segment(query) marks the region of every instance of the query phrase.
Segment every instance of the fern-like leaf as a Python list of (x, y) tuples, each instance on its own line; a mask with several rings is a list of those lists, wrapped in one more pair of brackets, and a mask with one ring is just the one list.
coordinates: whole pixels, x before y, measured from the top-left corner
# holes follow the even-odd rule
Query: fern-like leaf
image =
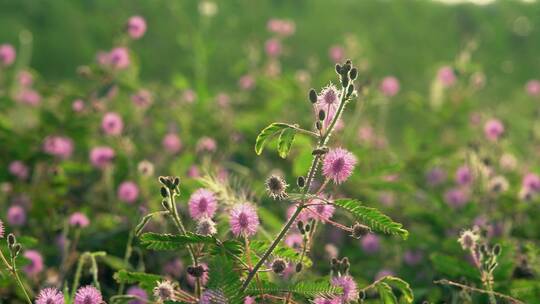
[(215, 239), (210, 236), (204, 236), (190, 233), (185, 235), (159, 234), (157, 233), (144, 233), (140, 238), (142, 244), (145, 248), (155, 250), (176, 250), (181, 249), (190, 244), (201, 244), (203, 243), (208, 244), (215, 243)]
[(339, 287), (333, 286), (327, 281), (319, 280), (321, 281), (301, 281), (296, 283), (279, 285), (274, 283), (265, 281), (260, 284), (253, 282), (249, 285), (246, 291), (249, 295), (254, 295), (262, 293), (277, 295), (288, 292), (307, 297), (331, 297), (342, 293), (342, 289)]

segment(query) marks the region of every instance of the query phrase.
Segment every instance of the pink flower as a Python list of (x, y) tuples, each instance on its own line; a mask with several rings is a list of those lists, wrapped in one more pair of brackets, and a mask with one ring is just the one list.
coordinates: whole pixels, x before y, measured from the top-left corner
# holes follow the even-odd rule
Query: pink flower
[[(335, 210), (335, 207), (331, 204), (329, 204), (321, 200), (317, 199), (313, 199), (310, 203), (311, 204), (318, 204), (315, 206), (309, 207), (310, 210), (314, 211), (315, 215), (315, 217), (322, 221), (326, 221), (330, 219), (333, 215)], [(329, 200), (331, 199), (326, 199)]]
[(224, 93), (219, 93), (216, 97), (216, 101), (219, 106), (223, 108), (228, 106), (230, 103), (230, 97), (228, 94)]
[(462, 188), (454, 188), (447, 190), (444, 194), (444, 199), (446, 203), (452, 207), (457, 208), (459, 208), (465, 205), (469, 200), (469, 194), (467, 190)]
[(400, 88), (400, 84), (397, 78), (393, 76), (388, 76), (384, 78), (383, 79), (380, 84), (379, 89), (384, 96), (390, 97), (394, 96), (399, 92)]
[(199, 219), (205, 217), (212, 218), (217, 210), (217, 202), (213, 192), (206, 189), (200, 188), (194, 192), (191, 196), (189, 200), (189, 208), (190, 216), (194, 219)]
[(299, 233), (292, 233), (288, 235), (287, 236), (284, 240), (285, 245), (294, 249), (300, 249), (303, 243), (303, 236)]
[(294, 34), (295, 30), (295, 23), (292, 21), (285, 20), (279, 19), (270, 19), (267, 24), (267, 28), (269, 32), (277, 34), (285, 37)]
[(196, 92), (191, 89), (186, 89), (188, 90), (183, 91), (182, 95), (182, 99), (186, 102), (190, 104), (194, 103), (197, 99), (197, 97)]
[(135, 183), (131, 181), (123, 181), (118, 188), (117, 193), (118, 199), (127, 203), (132, 203), (136, 201), (138, 197), (139, 193), (139, 189), (136, 183)]
[(180, 138), (177, 134), (173, 133), (169, 133), (167, 134), (166, 134), (162, 141), (162, 145), (166, 151), (172, 154), (175, 154), (179, 152), (182, 148), (182, 142)]
[(272, 39), (267, 40), (265, 44), (265, 50), (268, 56), (273, 57), (277, 57), (281, 54), (282, 50), (282, 48), (281, 41), (275, 38), (270, 38)]
[(405, 264), (409, 265), (410, 266), (414, 266), (418, 264), (423, 260), (424, 256), (423, 252), (419, 250), (408, 250), (404, 253), (403, 257)]
[(86, 215), (80, 212), (76, 212), (72, 214), (69, 219), (69, 224), (74, 227), (78, 227), (83, 228), (87, 227), (90, 223), (90, 222)]
[(83, 111), (85, 107), (85, 103), (84, 101), (80, 99), (77, 99), (73, 101), (72, 106), (72, 110), (75, 112), (81, 112)]
[[(314, 214), (310, 212), (307, 209), (303, 209), (297, 217), (295, 221), (296, 222), (301, 221), (306, 222), (308, 221), (314, 217)], [(297, 209), (297, 205), (291, 205), (287, 210), (287, 219), (290, 219)]]
[[(202, 284), (203, 286), (207, 284), (209, 277), (208, 271), (209, 269), (207, 264), (205, 263), (199, 263), (199, 265), (203, 267), (204, 271), (202, 277), (200, 278), (201, 282), (201, 286)], [(197, 279), (188, 273), (187, 276), (187, 280), (190, 286), (194, 286)]]
[(345, 52), (344, 48), (342, 46), (338, 45), (333, 45), (329, 50), (329, 56), (331, 60), (335, 63), (338, 63), (343, 61), (344, 60)]
[(243, 304), (256, 304), (254, 297), (248, 296), (247, 295), (244, 299), (244, 300)]
[(112, 148), (104, 146), (100, 146), (93, 148), (90, 152), (90, 160), (93, 166), (102, 169), (104, 168), (111, 163), (115, 156), (115, 152)]
[(319, 297), (315, 298), (313, 303), (316, 304), (342, 304), (342, 301), (338, 298), (328, 298)]
[(243, 90), (250, 90), (254, 87), (255, 83), (255, 80), (253, 76), (248, 74), (241, 77), (238, 82), (239, 87)]
[(188, 170), (187, 175), (191, 178), (195, 178), (200, 177), (200, 172), (197, 166), (196, 165), (192, 165)]
[(442, 86), (448, 87), (452, 86), (454, 84), (456, 80), (456, 76), (452, 67), (448, 66), (444, 66), (439, 69), (437, 73), (438, 80), (444, 85)]
[(4, 44), (0, 45), (0, 64), (7, 66), (11, 65), (15, 60), (16, 56), (16, 52), (13, 46), (9, 44)]
[(540, 177), (536, 174), (532, 173), (528, 173), (523, 177), (522, 182), (522, 187), (533, 192), (537, 192), (540, 191)]
[(138, 39), (142, 37), (145, 34), (147, 26), (146, 27), (146, 22), (144, 18), (140, 16), (133, 16), (128, 20), (127, 27), (127, 31), (130, 37), (134, 39)]
[(108, 135), (119, 135), (122, 133), (123, 125), (123, 121), (119, 114), (113, 112), (109, 112), (104, 115), (101, 126), (103, 131)]
[(504, 133), (505, 129), (503, 124), (500, 120), (496, 119), (490, 119), (485, 123), (484, 128), (484, 133), (486, 138), (491, 141), (497, 141), (501, 136)]
[(150, 106), (153, 102), (153, 98), (151, 92), (145, 89), (138, 90), (135, 94), (131, 95), (131, 99), (134, 104), (138, 107), (142, 108), (146, 108)]
[(36, 275), (43, 271), (44, 267), (43, 259), (41, 255), (38, 251), (34, 250), (26, 250), (28, 251), (24, 252), (23, 256), (31, 262), (28, 265), (24, 266), (23, 271), (28, 275)]
[(438, 167), (435, 167), (431, 169), (426, 173), (426, 178), (428, 185), (433, 186), (439, 185), (439, 184), (443, 183), (446, 179), (446, 173), (443, 169)]
[(200, 138), (197, 143), (196, 150), (198, 152), (207, 152), (212, 153), (210, 152), (215, 152), (217, 148), (217, 144), (215, 140), (213, 138), (207, 137), (206, 136)]
[(324, 158), (322, 170), (325, 177), (333, 180), (336, 184), (340, 184), (349, 178), (352, 173), (357, 161), (356, 157), (350, 152), (344, 149), (340, 148), (336, 148), (329, 151)]
[(129, 52), (127, 48), (123, 47), (118, 47), (111, 50), (107, 57), (107, 62), (113, 69), (117, 69), (119, 70), (128, 68), (130, 64)]
[(43, 151), (48, 154), (58, 157), (62, 159), (66, 159), (70, 158), (72, 154), (74, 149), (74, 145), (72, 139), (68, 137), (62, 136), (48, 136), (44, 139), (43, 146)]
[(40, 94), (34, 90), (32, 89), (27, 88), (23, 88), (22, 90), (18, 92), (15, 98), (18, 102), (32, 106), (36, 106), (40, 104), (42, 99)]
[(18, 205), (13, 205), (8, 209), (7, 214), (7, 221), (10, 225), (15, 226), (21, 226), (25, 224), (27, 219), (25, 210), (22, 206)]
[(95, 288), (95, 287), (89, 285), (80, 288), (77, 290), (74, 301), (74, 304), (101, 304), (103, 301), (102, 295), (100, 291)]
[(375, 280), (378, 280), (388, 276), (395, 276), (395, 273), (393, 271), (386, 269), (381, 269), (375, 276)]
[(467, 165), (463, 165), (457, 169), (455, 176), (455, 182), (460, 185), (467, 185), (471, 183), (473, 178), (472, 173), (468, 166)]
[(18, 73), (17, 78), (18, 83), (23, 87), (30, 87), (33, 83), (33, 76), (29, 71), (23, 70)]
[(380, 249), (380, 241), (378, 236), (372, 233), (370, 233), (361, 238), (361, 244), (362, 248), (366, 253), (371, 254), (377, 253)]
[(529, 80), (526, 84), (525, 88), (527, 93), (531, 96), (539, 96), (540, 94), (540, 81), (535, 79), (531, 80)]
[(62, 293), (58, 290), (54, 288), (45, 288), (40, 291), (35, 301), (35, 304), (64, 304), (64, 297)]
[(139, 298), (128, 302), (128, 304), (144, 304), (148, 303), (148, 296), (145, 290), (136, 286), (131, 286), (127, 291), (127, 295), (137, 296), (135, 297)]
[(29, 174), (29, 169), (22, 161), (18, 160), (14, 161), (12, 161), (9, 166), (9, 172), (16, 177), (21, 180), (24, 180), (28, 178)]
[(331, 279), (331, 284), (334, 286), (340, 287), (343, 289), (343, 293), (341, 296), (342, 302), (345, 303), (358, 300), (359, 294), (356, 282), (354, 280), (350, 275), (344, 275), (340, 276), (336, 276)]
[(229, 214), (230, 216), (230, 225), (232, 233), (237, 237), (242, 235), (247, 236), (251, 236), (255, 234), (259, 225), (259, 219), (255, 209), (253, 206), (247, 203), (239, 204), (233, 207)]

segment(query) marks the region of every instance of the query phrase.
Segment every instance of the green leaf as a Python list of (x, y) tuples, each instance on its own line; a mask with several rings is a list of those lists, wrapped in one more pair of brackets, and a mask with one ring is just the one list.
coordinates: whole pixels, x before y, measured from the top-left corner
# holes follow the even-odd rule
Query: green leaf
[(395, 277), (391, 276), (386, 276), (382, 281), (394, 287), (399, 290), (402, 294), (405, 301), (405, 303), (413, 303), (414, 299), (414, 297), (413, 292), (408, 283), (400, 278)]
[(255, 151), (257, 155), (261, 154), (265, 144), (268, 139), (280, 131), (287, 128), (290, 128), (290, 125), (285, 123), (272, 123), (261, 131), (257, 137), (255, 145)]
[[(300, 262), (301, 254), (292, 248), (278, 245), (272, 252), (272, 256), (296, 263)], [(265, 242), (261, 241), (251, 241), (250, 244), (251, 250), (258, 255), (262, 255), (269, 248), (269, 244)], [(304, 256), (301, 261), (305, 267), (311, 267), (313, 263), (309, 257)]]
[(478, 271), (470, 264), (463, 260), (450, 256), (437, 253), (434, 253), (429, 256), (435, 269), (435, 270), (443, 275), (448, 276), (452, 278), (456, 278), (465, 277), (473, 281), (478, 281)]
[(359, 201), (350, 199), (339, 199), (334, 201), (334, 204), (348, 211), (357, 219), (363, 222), (371, 228), (380, 231), (390, 234), (401, 236), (403, 239), (407, 239), (408, 235), (408, 231), (402, 228), (402, 224), (395, 222), (389, 217), (385, 215), (375, 208), (364, 206)]
[(209, 271), (208, 289), (220, 290), (227, 298), (229, 304), (239, 304), (243, 303), (243, 294), (239, 291), (241, 288), (241, 280), (236, 271), (234, 271), (234, 262), (224, 255), (217, 255), (209, 263), (208, 267)]
[(289, 153), (296, 134), (296, 130), (291, 128), (287, 128), (282, 131), (281, 132), (278, 141), (278, 153), (281, 158), (285, 159)]
[(314, 281), (306, 281), (305, 280), (295, 283), (285, 283), (279, 285), (275, 283), (264, 281), (259, 284), (255, 282), (250, 283), (246, 291), (249, 294), (254, 295), (262, 293), (267, 293), (277, 295), (288, 292), (308, 297), (328, 297), (340, 294), (343, 290), (339, 287), (333, 286), (326, 280)]
[(155, 250), (176, 250), (185, 248), (186, 245), (193, 244), (199, 244), (204, 243), (208, 244), (215, 243), (215, 239), (210, 236), (204, 236), (190, 233), (185, 235), (160, 234), (156, 233), (144, 233), (140, 238), (142, 244), (145, 248)]
[(122, 283), (131, 284), (138, 283), (143, 288), (147, 290), (151, 290), (155, 285), (157, 281), (161, 280), (161, 276), (157, 275), (140, 272), (129, 272), (125, 270), (120, 270), (114, 274), (114, 278), (118, 283)]
[(393, 293), (391, 286), (384, 282), (380, 282), (376, 284), (377, 290), (379, 294), (381, 300), (381, 304), (398, 304), (398, 300), (397, 299)]

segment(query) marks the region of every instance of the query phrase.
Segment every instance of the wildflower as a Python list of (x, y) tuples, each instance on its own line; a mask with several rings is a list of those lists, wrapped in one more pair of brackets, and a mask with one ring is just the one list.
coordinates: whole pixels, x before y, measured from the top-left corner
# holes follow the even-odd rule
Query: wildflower
[(102, 169), (104, 168), (111, 163), (115, 156), (115, 152), (112, 148), (104, 146), (100, 146), (93, 148), (90, 152), (90, 160), (93, 166)]
[(282, 48), (282, 46), (280, 40), (273, 38), (268, 40), (267, 40), (265, 44), (265, 50), (268, 56), (273, 57), (277, 57), (281, 54)]
[(455, 180), (457, 184), (462, 185), (466, 185), (471, 183), (473, 178), (472, 173), (468, 166), (466, 165), (462, 165), (464, 166), (459, 167), (456, 172), (455, 175)]
[(72, 139), (68, 137), (62, 136), (48, 136), (44, 139), (43, 146), (43, 151), (48, 154), (64, 159), (71, 157), (74, 149), (74, 145)]
[(206, 189), (200, 188), (194, 192), (191, 196), (189, 200), (189, 208), (190, 216), (195, 219), (199, 219), (203, 217), (207, 217), (209, 218), (213, 217), (217, 209), (217, 202), (214, 193), (211, 191)]
[(36, 275), (43, 271), (44, 267), (43, 259), (41, 255), (38, 251), (34, 250), (28, 250), (24, 253), (24, 257), (30, 261), (30, 263), (23, 268), (24, 272), (29, 275)]
[(182, 94), (182, 99), (186, 102), (190, 104), (194, 103), (197, 99), (197, 95), (194, 90), (190, 89), (186, 89), (188, 90), (184, 90), (184, 91)]
[(461, 234), (458, 240), (464, 250), (470, 250), (474, 248), (479, 239), (479, 238), (478, 234), (471, 230), (466, 230), (461, 233)]
[(485, 123), (484, 128), (484, 133), (486, 138), (491, 141), (497, 141), (501, 136), (504, 133), (505, 129), (503, 124), (500, 120), (496, 119), (490, 119)]
[(211, 153), (216, 151), (217, 147), (217, 143), (216, 143), (215, 139), (208, 137), (204, 136), (206, 137), (201, 137), (198, 141), (196, 147), (196, 151), (199, 152), (207, 152)]
[(107, 57), (107, 62), (113, 69), (122, 70), (120, 69), (125, 69), (130, 65), (130, 61), (128, 49), (124, 47), (118, 47), (111, 50)]
[(244, 299), (244, 300), (243, 304), (256, 304), (254, 297), (248, 296), (247, 295)]
[(40, 104), (42, 99), (41, 95), (36, 91), (32, 89), (28, 88), (25, 88), (20, 91), (19, 91), (15, 97), (15, 100), (23, 104), (26, 104), (32, 106), (36, 106)]
[(514, 155), (509, 153), (504, 153), (501, 157), (499, 161), (499, 166), (500, 164), (501, 168), (507, 171), (511, 171), (515, 169), (517, 165), (517, 161)]
[(75, 112), (81, 112), (83, 111), (85, 107), (85, 103), (84, 101), (80, 99), (77, 99), (73, 101), (72, 106), (72, 110)]
[(144, 160), (140, 162), (139, 163), (137, 167), (139, 173), (144, 176), (153, 176), (154, 172), (154, 164), (147, 160)]
[(349, 178), (357, 162), (356, 157), (350, 152), (344, 149), (340, 148), (336, 148), (329, 151), (324, 158), (322, 170), (325, 177), (333, 180), (336, 184), (340, 184)]
[(2, 220), (0, 220), (0, 238), (4, 238), (5, 230), (4, 224)]
[(322, 90), (319, 94), (317, 99), (317, 103), (320, 109), (324, 110), (328, 108), (328, 107), (337, 108), (339, 105), (340, 98), (340, 94), (335, 86), (336, 85), (330, 84), (329, 85), (322, 89)]
[(166, 263), (164, 268), (164, 272), (169, 275), (176, 278), (181, 276), (184, 270), (184, 265), (180, 259), (176, 258)]
[(299, 233), (290, 233), (284, 240), (285, 245), (294, 249), (300, 249), (303, 243), (303, 236)]
[(434, 167), (426, 173), (426, 179), (428, 184), (432, 186), (434, 186), (438, 185), (442, 183), (446, 180), (446, 173), (443, 169), (438, 167)]
[(138, 197), (139, 193), (139, 189), (136, 183), (135, 183), (131, 181), (123, 181), (118, 188), (117, 195), (119, 199), (119, 200), (123, 201), (127, 203), (132, 203), (136, 201)]
[(109, 112), (104, 115), (101, 126), (105, 134), (110, 135), (119, 135), (122, 133), (123, 125), (123, 121), (119, 114), (113, 112)]
[(379, 251), (380, 249), (380, 241), (378, 236), (374, 234), (370, 233), (366, 234), (361, 240), (361, 244), (362, 248), (365, 252), (369, 254), (373, 254)]
[(505, 192), (508, 190), (509, 184), (507, 179), (503, 176), (499, 175), (494, 177), (489, 180), (488, 185), (488, 190), (495, 193), (500, 193)]
[(199, 12), (202, 16), (211, 17), (215, 15), (218, 11), (218, 7), (216, 3), (212, 1), (204, 0), (200, 2), (198, 8)]
[(354, 301), (358, 300), (358, 290), (357, 285), (353, 278), (349, 275), (342, 275), (344, 276), (339, 276), (331, 278), (331, 284), (337, 287), (341, 287), (343, 290), (341, 297), (342, 302), (345, 303), (350, 301)]
[(335, 63), (338, 63), (343, 61), (344, 60), (345, 52), (344, 48), (342, 46), (338, 45), (333, 45), (329, 50), (329, 56), (331, 60)]
[(18, 160), (14, 161), (12, 161), (9, 166), (9, 172), (16, 177), (21, 180), (24, 180), (28, 178), (29, 174), (29, 169), (22, 161)]
[(25, 224), (26, 222), (26, 212), (24, 208), (22, 206), (18, 205), (13, 205), (8, 209), (7, 214), (7, 221), (10, 225), (15, 226), (21, 226)]
[(139, 39), (145, 34), (147, 26), (144, 18), (140, 16), (133, 16), (128, 20), (127, 25), (127, 31), (129, 35), (132, 39)]
[(224, 93), (219, 93), (216, 97), (216, 101), (219, 106), (223, 108), (227, 107), (230, 103), (230, 97), (228, 94)]
[(396, 95), (399, 92), (400, 88), (400, 84), (397, 78), (393, 76), (388, 76), (384, 78), (383, 79), (380, 84), (379, 89), (382, 94), (388, 97), (392, 97)]
[(162, 141), (162, 145), (164, 149), (168, 152), (172, 154), (175, 154), (179, 152), (182, 148), (182, 142), (179, 136), (175, 133), (169, 133), (167, 134), (166, 134)]
[(295, 27), (295, 23), (292, 21), (285, 20), (281, 19), (270, 19), (267, 24), (267, 28), (269, 32), (277, 34), (285, 37), (294, 34), (296, 28)]
[(167, 280), (163, 280), (165, 281), (158, 281), (156, 287), (154, 287), (153, 292), (154, 296), (160, 301), (163, 302), (168, 300), (172, 300), (172, 299), (174, 295), (174, 291), (175, 287), (173, 283)]
[(309, 208), (315, 212), (315, 217), (320, 220), (322, 221), (326, 221), (330, 219), (333, 215), (335, 210), (335, 207), (331, 203), (326, 202), (331, 200), (329, 199), (324, 200), (318, 199), (313, 199), (310, 203), (316, 205), (314, 206)]
[(209, 236), (214, 235), (217, 233), (216, 224), (213, 220), (207, 217), (203, 217), (198, 221), (197, 226), (197, 233), (201, 235)]
[(281, 176), (273, 175), (267, 179), (265, 183), (268, 194), (274, 199), (281, 200), (286, 198), (287, 196), (286, 190), (288, 186)]
[(40, 291), (35, 301), (36, 304), (64, 304), (64, 297), (62, 293), (56, 289), (54, 288), (45, 288)]
[(217, 290), (207, 289), (202, 294), (199, 301), (199, 304), (227, 304), (228, 302), (227, 298), (221, 290)]
[(315, 298), (313, 303), (316, 304), (340, 304), (343, 302), (338, 298), (330, 298), (319, 297)]
[(8, 66), (12, 64), (15, 60), (16, 56), (16, 52), (14, 47), (12, 45), (8, 44), (4, 44), (0, 45), (0, 63), (4, 66)]
[(251, 75), (248, 74), (243, 76), (239, 79), (238, 84), (241, 89), (245, 91), (250, 90), (254, 87), (255, 83), (255, 78)]
[(404, 252), (403, 259), (406, 265), (413, 266), (419, 264), (422, 260), (424, 256), (423, 252), (419, 250), (408, 250)]
[(247, 203), (239, 204), (233, 207), (233, 208), (230, 212), (230, 222), (231, 230), (236, 237), (242, 235), (246, 236), (250, 236), (255, 234), (259, 225), (259, 219), (255, 209), (253, 206)]
[(131, 95), (131, 99), (134, 104), (138, 107), (142, 108), (146, 108), (150, 106), (153, 102), (153, 98), (151, 92), (147, 90), (143, 89), (142, 89), (135, 93), (135, 94)]
[(469, 200), (469, 194), (467, 190), (462, 188), (451, 188), (444, 193), (444, 199), (446, 203), (452, 207), (457, 208), (461, 207), (466, 204)]
[(527, 93), (531, 96), (539, 96), (540, 94), (540, 81), (535, 79), (534, 79), (527, 81), (525, 88)]
[(145, 290), (136, 286), (131, 286), (127, 291), (127, 295), (131, 295), (137, 297), (137, 299), (128, 302), (128, 304), (144, 304), (148, 302), (148, 296)]
[(448, 66), (443, 66), (438, 70), (437, 75), (438, 80), (444, 85), (442, 86), (448, 87), (452, 86), (455, 82), (456, 80), (456, 76), (452, 67)]
[(33, 83), (33, 76), (29, 71), (23, 70), (19, 72), (17, 76), (17, 80), (20, 85), (24, 87), (30, 87)]
[(88, 226), (90, 223), (90, 222), (86, 215), (80, 212), (76, 212), (72, 214), (69, 219), (69, 224), (74, 227), (84, 228)]
[(103, 301), (102, 295), (100, 291), (94, 287), (89, 285), (88, 285), (78, 289), (75, 295), (74, 304), (101, 304)]
[(522, 187), (533, 192), (539, 192), (540, 190), (540, 177), (536, 174), (532, 173), (528, 173), (523, 177), (522, 182)]

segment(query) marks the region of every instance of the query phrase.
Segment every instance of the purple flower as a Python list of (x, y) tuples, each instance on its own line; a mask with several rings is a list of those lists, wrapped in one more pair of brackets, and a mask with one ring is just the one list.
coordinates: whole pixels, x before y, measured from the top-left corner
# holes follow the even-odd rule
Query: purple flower
[(69, 219), (69, 224), (74, 227), (84, 228), (88, 226), (90, 223), (90, 222), (86, 215), (80, 212), (76, 212), (72, 214)]
[(342, 46), (338, 45), (334, 45), (330, 47), (329, 52), (329, 56), (331, 60), (335, 63), (338, 63), (343, 61), (344, 60), (345, 52), (344, 48)]
[[(335, 210), (335, 207), (331, 204), (325, 202), (325, 201), (318, 199), (314, 199), (309, 203), (312, 204), (316, 204), (316, 206), (309, 207), (310, 210), (315, 213), (314, 217), (322, 221), (326, 221), (330, 219), (333, 215)], [(331, 199), (327, 198), (326, 199), (327, 201), (331, 201)]]
[(32, 106), (36, 106), (40, 104), (42, 99), (41, 95), (36, 91), (32, 89), (26, 88), (24, 88), (16, 94), (15, 99), (18, 102)]
[(414, 266), (420, 263), (424, 257), (424, 255), (422, 251), (420, 250), (408, 250), (404, 253), (403, 258), (405, 263), (410, 266)]
[(80, 99), (77, 99), (73, 101), (72, 106), (72, 110), (75, 112), (81, 112), (83, 111), (85, 107), (85, 103), (84, 101)]
[(18, 205), (13, 205), (8, 209), (7, 214), (7, 221), (10, 225), (15, 226), (21, 226), (25, 224), (26, 222), (26, 212), (24, 208), (22, 206)]
[(127, 23), (127, 31), (130, 37), (134, 39), (138, 39), (142, 37), (145, 34), (147, 26), (144, 18), (140, 16), (134, 16), (130, 17)]
[(490, 119), (485, 123), (484, 128), (484, 133), (486, 138), (491, 141), (497, 141), (504, 132), (505, 129), (503, 124), (500, 120), (496, 119)]
[(119, 135), (122, 133), (123, 125), (123, 121), (119, 114), (113, 112), (109, 112), (104, 115), (101, 126), (105, 134), (110, 135)]
[(378, 236), (372, 233), (370, 233), (361, 238), (361, 244), (362, 248), (366, 253), (371, 254), (377, 253), (380, 249), (380, 241)]
[(139, 193), (139, 189), (136, 183), (135, 183), (131, 181), (123, 181), (118, 188), (117, 193), (118, 199), (124, 202), (128, 203), (132, 203), (136, 201), (138, 197)]
[(12, 64), (15, 60), (16, 56), (16, 52), (13, 46), (9, 44), (3, 44), (1, 45), (0, 46), (0, 63), (4, 66), (8, 66)]
[(247, 203), (235, 205), (230, 212), (230, 224), (231, 230), (236, 237), (242, 235), (247, 236), (251, 236), (255, 234), (259, 225), (259, 219), (255, 209), (253, 206)]
[(201, 188), (195, 191), (191, 196), (189, 200), (189, 208), (190, 216), (195, 219), (199, 219), (203, 217), (207, 217), (209, 218), (213, 217), (217, 209), (217, 202), (215, 196), (213, 192), (209, 190)]
[(439, 167), (435, 167), (431, 169), (426, 173), (426, 178), (427, 182), (430, 186), (434, 186), (438, 185), (442, 183), (446, 180), (446, 171)]
[(33, 76), (29, 71), (23, 70), (19, 72), (17, 76), (17, 80), (20, 85), (24, 87), (30, 87), (33, 83)]
[(395, 276), (395, 273), (393, 271), (386, 269), (381, 269), (375, 276), (375, 280), (378, 280), (388, 276)]
[(400, 88), (400, 84), (397, 78), (393, 76), (388, 76), (384, 78), (383, 79), (380, 84), (379, 89), (382, 94), (388, 97), (390, 97), (394, 96), (399, 92)]
[(217, 144), (215, 140), (213, 138), (207, 137), (202, 137), (198, 140), (196, 148), (197, 153), (198, 152), (215, 152), (217, 148)]
[(522, 180), (522, 187), (533, 192), (537, 192), (540, 191), (540, 178), (537, 174), (533, 173), (529, 173), (525, 174)]
[(179, 278), (182, 274), (184, 270), (184, 266), (181, 260), (177, 258), (174, 259), (166, 263), (164, 267), (164, 272), (168, 275), (173, 277), (174, 278)]
[(246, 90), (250, 90), (254, 87), (255, 83), (255, 80), (253, 76), (248, 74), (241, 77), (238, 82), (239, 87), (243, 90), (248, 91)]
[(192, 165), (188, 170), (187, 175), (191, 178), (195, 178), (200, 177), (200, 172), (197, 166), (196, 165)]
[(14, 161), (12, 161), (9, 166), (9, 172), (16, 177), (21, 180), (24, 180), (28, 178), (29, 174), (29, 169), (22, 161), (18, 160)]
[[(208, 271), (209, 269), (207, 264), (205, 263), (199, 263), (199, 264), (204, 270), (203, 275), (200, 277), (201, 285), (204, 285), (203, 286), (207, 284), (209, 277)], [(194, 286), (196, 281), (196, 278), (190, 274), (188, 272), (187, 276), (187, 280), (190, 285), (190, 286)]]
[(28, 275), (36, 275), (43, 271), (44, 267), (43, 259), (41, 255), (38, 251), (34, 250), (27, 250), (24, 254), (23, 256), (31, 262), (28, 265), (24, 266), (23, 271)]
[(128, 302), (128, 304), (143, 304), (147, 303), (148, 297), (148, 296), (145, 290), (136, 286), (132, 286), (127, 290), (127, 294), (129, 295), (136, 296), (138, 299), (133, 300)]
[(172, 154), (175, 154), (179, 152), (182, 148), (182, 142), (179, 136), (175, 133), (170, 133), (166, 134), (162, 141), (162, 145), (166, 151)]
[(316, 304), (342, 304), (342, 301), (338, 298), (328, 298), (318, 297), (314, 299), (313, 303)]
[(470, 169), (467, 165), (463, 165), (456, 170), (455, 177), (455, 182), (460, 185), (467, 185), (471, 183), (473, 179), (472, 173)]
[(322, 168), (323, 174), (326, 178), (332, 179), (336, 184), (340, 184), (347, 180), (352, 173), (357, 161), (356, 157), (350, 152), (344, 149), (340, 148), (336, 148), (329, 151), (326, 155), (324, 159)]
[(254, 297), (248, 296), (247, 295), (244, 299), (244, 300), (243, 304), (256, 304)]
[(292, 21), (280, 19), (270, 19), (267, 24), (267, 28), (269, 32), (277, 34), (285, 37), (294, 34), (296, 28), (295, 27), (295, 23)]
[(123, 47), (118, 47), (113, 49), (112, 49), (110, 53), (107, 55), (107, 63), (114, 69), (120, 70), (122, 69), (126, 69), (130, 64), (129, 52), (127, 48)]
[(141, 89), (131, 96), (131, 99), (133, 103), (137, 106), (141, 108), (145, 108), (149, 107), (152, 103), (153, 102), (153, 98), (151, 92), (145, 89)]
[(265, 50), (268, 56), (273, 57), (277, 57), (281, 54), (282, 48), (281, 42), (280, 40), (275, 38), (270, 38), (272, 39), (267, 40), (265, 44)]
[(93, 148), (90, 152), (90, 160), (93, 166), (102, 169), (104, 168), (111, 163), (115, 156), (115, 152), (112, 148), (104, 146), (100, 146)]
[(77, 290), (74, 301), (74, 304), (101, 304), (103, 301), (103, 299), (100, 291), (95, 288), (95, 287), (89, 285), (80, 288)]
[(64, 297), (62, 293), (60, 291), (55, 288), (45, 288), (40, 291), (35, 301), (35, 304), (64, 304)]
[(527, 81), (525, 88), (527, 93), (531, 96), (539, 96), (540, 94), (540, 81), (535, 79), (534, 79)]
[(469, 200), (469, 194), (467, 190), (463, 188), (454, 188), (447, 190), (444, 194), (444, 199), (446, 203), (452, 207), (457, 208), (459, 208), (466, 204)]
[(456, 79), (455, 73), (453, 68), (449, 66), (444, 66), (439, 69), (437, 73), (437, 77), (439, 81), (444, 85), (442, 86), (449, 87), (451, 86), (455, 83)]
[(43, 151), (48, 154), (64, 159), (71, 157), (74, 149), (74, 145), (72, 139), (68, 137), (62, 136), (48, 136), (44, 139), (43, 146)]
[(303, 236), (299, 233), (291, 233), (287, 235), (284, 240), (285, 245), (294, 249), (300, 249), (303, 243)]
[(358, 295), (359, 297), (357, 285), (353, 278), (349, 275), (342, 275), (344, 276), (339, 276), (331, 278), (331, 284), (334, 286), (340, 287), (343, 289), (343, 293), (341, 297), (342, 302), (345, 303), (350, 301), (354, 301), (358, 300)]

